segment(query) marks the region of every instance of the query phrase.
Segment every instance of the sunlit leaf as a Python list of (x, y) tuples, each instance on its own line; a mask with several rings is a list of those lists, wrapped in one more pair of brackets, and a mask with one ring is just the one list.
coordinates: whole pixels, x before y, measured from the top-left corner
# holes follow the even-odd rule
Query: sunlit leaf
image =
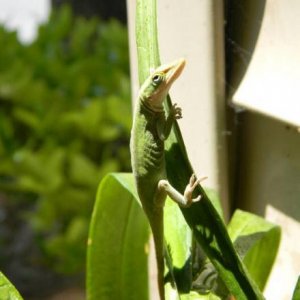
[(19, 293), (10, 281), (5, 277), (3, 273), (0, 272), (0, 299), (3, 300), (21, 300), (23, 299)]
[(131, 174), (110, 174), (103, 179), (99, 187), (91, 221), (88, 243), (87, 272), (87, 300), (110, 299), (148, 299), (148, 282), (147, 259), (149, 233), (148, 224), (135, 196), (133, 178)]
[(278, 251), (280, 241), (281, 233), (280, 227), (267, 221), (260, 217), (250, 213), (239, 210), (236, 210), (228, 226), (228, 231), (231, 238), (234, 242), (235, 247), (237, 251), (247, 267), (252, 277), (261, 290), (263, 290), (269, 275)]

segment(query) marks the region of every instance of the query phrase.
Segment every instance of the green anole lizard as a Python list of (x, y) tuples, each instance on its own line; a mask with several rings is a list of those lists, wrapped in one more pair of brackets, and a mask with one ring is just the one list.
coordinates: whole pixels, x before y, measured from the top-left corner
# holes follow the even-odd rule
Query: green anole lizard
[(153, 233), (158, 271), (158, 282), (159, 292), (161, 300), (165, 299), (164, 294), (164, 242), (163, 219), (163, 209), (165, 200), (167, 195), (182, 207), (189, 207), (192, 203), (200, 200), (200, 196), (193, 198), (192, 194), (195, 188), (200, 181), (196, 179), (195, 175), (192, 175), (183, 195), (178, 192), (167, 180), (165, 165), (164, 148), (164, 142), (169, 136), (174, 121), (182, 117), (181, 110), (175, 103), (167, 116), (164, 110), (163, 103), (173, 83), (180, 75), (185, 65), (185, 59), (180, 59), (170, 64), (160, 66), (147, 78), (140, 89), (138, 99), (136, 103), (130, 144), (132, 167), (139, 197), (150, 224)]

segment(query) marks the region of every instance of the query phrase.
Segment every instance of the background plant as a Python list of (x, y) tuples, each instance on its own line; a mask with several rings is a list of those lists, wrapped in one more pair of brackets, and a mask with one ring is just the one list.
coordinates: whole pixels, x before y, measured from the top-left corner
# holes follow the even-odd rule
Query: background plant
[[(0, 264), (7, 274), (13, 273), (17, 277), (15, 283), (22, 288), (22, 273), (17, 267), (23, 268), (28, 280), (38, 274), (27, 271), (33, 266), (39, 267), (46, 266), (56, 272), (68, 274), (77, 274), (84, 271), (88, 225), (97, 185), (106, 172), (129, 170), (128, 142), (131, 120), (127, 34), (126, 29), (116, 21), (103, 23), (95, 18), (88, 20), (79, 17), (75, 19), (67, 6), (58, 11), (53, 13), (48, 23), (40, 27), (37, 39), (31, 45), (23, 45), (19, 43), (14, 32), (7, 32), (0, 27), (0, 42), (3, 46), (0, 50), (0, 167), (1, 205)], [(6, 262), (14, 260), (14, 265)]]

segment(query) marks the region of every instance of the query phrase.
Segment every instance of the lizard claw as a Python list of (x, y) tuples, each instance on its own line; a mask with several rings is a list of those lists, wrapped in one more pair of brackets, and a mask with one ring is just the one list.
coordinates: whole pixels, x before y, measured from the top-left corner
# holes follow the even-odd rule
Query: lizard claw
[(175, 102), (172, 106), (172, 112), (174, 116), (175, 119), (181, 119), (182, 117), (182, 109), (176, 105), (178, 104), (176, 103)]
[(186, 188), (184, 192), (184, 196), (186, 200), (187, 206), (189, 206), (193, 203), (197, 202), (201, 200), (201, 195), (197, 196), (196, 198), (192, 198), (192, 194), (194, 191), (197, 185), (202, 181), (208, 177), (203, 177), (199, 179), (196, 178), (195, 174), (191, 174), (193, 175), (190, 178), (189, 183)]

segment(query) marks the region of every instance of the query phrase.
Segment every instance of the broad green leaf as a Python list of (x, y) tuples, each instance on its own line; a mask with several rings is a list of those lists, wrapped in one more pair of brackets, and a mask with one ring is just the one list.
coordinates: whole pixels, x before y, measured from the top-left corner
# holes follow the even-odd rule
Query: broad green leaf
[(19, 293), (10, 281), (6, 278), (2, 272), (0, 272), (0, 299), (3, 300), (21, 300), (23, 299)]
[[(188, 291), (190, 287), (192, 279), (192, 269), (191, 271), (192, 263), (192, 246), (193, 248), (192, 234), (191, 230), (184, 218), (178, 205), (168, 197), (167, 198), (164, 210), (164, 233), (170, 256), (172, 261), (172, 268), (177, 270), (176, 277), (179, 282), (177, 282), (180, 291)], [(222, 216), (223, 214), (220, 202), (218, 196), (214, 190), (206, 188), (205, 191), (210, 195), (213, 200), (213, 204)], [(199, 272), (203, 266), (199, 264)], [(177, 272), (180, 270), (180, 273)]]
[[(88, 247), (87, 283), (88, 299), (109, 299), (108, 293), (114, 297), (126, 297), (130, 295), (130, 299), (139, 299), (139, 297), (146, 297), (148, 288), (147, 279), (148, 270), (147, 266), (149, 229), (148, 231), (148, 221), (145, 219), (137, 196), (132, 174), (111, 173), (104, 178), (101, 183), (98, 192), (91, 223)], [(167, 244), (170, 246), (172, 259), (176, 262), (176, 267), (182, 267), (190, 252), (190, 245), (191, 235), (190, 230), (183, 218), (178, 207), (173, 201), (169, 200), (166, 207), (168, 217), (173, 214), (173, 219), (165, 218), (166, 224)], [(166, 292), (166, 297), (172, 297), (173, 294), (177, 295), (177, 291), (170, 287)], [(117, 220), (108, 225), (108, 220), (113, 220)], [(125, 228), (122, 236), (119, 230)], [(115, 245), (111, 251), (111, 244)], [(132, 274), (136, 274), (138, 279)], [(119, 203), (122, 198), (121, 206)], [(131, 276), (126, 277), (129, 273)], [(118, 209), (116, 213), (116, 206)]]
[(237, 251), (247, 267), (250, 274), (260, 289), (263, 290), (269, 275), (279, 247), (281, 232), (280, 227), (269, 222), (260, 217), (244, 211), (236, 210), (228, 226), (228, 231), (231, 238)]
[(292, 300), (300, 300), (300, 278), (299, 276), (293, 293), (293, 295)]
[(190, 253), (191, 244), (192, 236), (190, 229), (185, 221), (179, 208), (177, 204), (172, 201), (171, 199), (167, 198), (164, 210), (164, 233), (166, 241), (171, 253), (172, 262), (174, 267), (181, 268), (189, 257)]
[(210, 200), (212, 204), (222, 219), (223, 221), (224, 219), (224, 215), (222, 206), (219, 195), (218, 194), (215, 190), (210, 188), (204, 187), (203, 187), (207, 196)]
[(147, 221), (140, 207), (136, 196), (132, 174), (119, 174), (109, 174), (103, 179), (99, 187), (91, 221), (88, 244), (87, 267), (87, 297), (89, 300), (108, 299), (148, 299), (148, 281), (147, 260), (149, 229)]

